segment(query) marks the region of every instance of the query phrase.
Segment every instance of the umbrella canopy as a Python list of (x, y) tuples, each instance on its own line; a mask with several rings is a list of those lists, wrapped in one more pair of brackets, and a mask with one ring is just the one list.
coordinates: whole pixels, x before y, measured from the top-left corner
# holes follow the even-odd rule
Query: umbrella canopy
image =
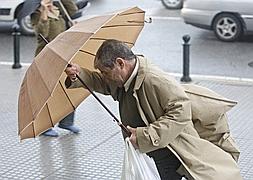
[(33, 13), (40, 5), (41, 4), (41, 0), (26, 0), (23, 5), (21, 11), (20, 10), (17, 17), (21, 19)]
[(64, 71), (69, 62), (77, 63), (82, 67), (92, 70), (95, 70), (93, 66), (93, 60), (98, 49), (103, 42), (108, 39), (116, 39), (124, 42), (131, 47), (135, 44), (136, 40), (144, 25), (144, 20), (145, 12), (137, 7), (133, 7), (125, 10), (96, 17), (80, 22), (58, 36), (48, 44), (45, 47), (36, 57), (34, 61), (28, 69), (21, 85), (18, 103), (18, 125), (20, 138), (23, 139), (35, 137), (56, 124), (63, 118), (74, 110), (90, 93), (86, 90), (82, 88), (74, 89), (66, 89), (64, 83), (66, 76)]

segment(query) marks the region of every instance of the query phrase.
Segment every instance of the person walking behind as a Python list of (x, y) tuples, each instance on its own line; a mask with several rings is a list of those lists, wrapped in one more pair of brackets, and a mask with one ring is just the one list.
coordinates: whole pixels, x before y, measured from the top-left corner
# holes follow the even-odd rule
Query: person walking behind
[[(56, 36), (67, 29), (67, 22), (62, 13), (61, 15), (60, 7), (58, 7), (54, 5), (52, 0), (41, 0), (41, 4), (31, 15), (31, 22), (34, 28), (37, 40), (37, 47), (35, 52), (35, 56), (39, 54), (41, 50), (45, 47), (46, 43), (39, 35), (40, 34), (49, 42), (53, 40)], [(58, 127), (68, 130), (74, 133), (79, 133), (79, 130), (80, 131), (78, 127), (74, 126), (74, 112), (67, 116), (59, 122)], [(61, 0), (62, 3), (69, 14), (70, 16), (74, 15), (77, 11), (78, 9), (73, 0)], [(43, 133), (42, 135), (54, 137), (58, 137), (58, 133), (52, 128)]]

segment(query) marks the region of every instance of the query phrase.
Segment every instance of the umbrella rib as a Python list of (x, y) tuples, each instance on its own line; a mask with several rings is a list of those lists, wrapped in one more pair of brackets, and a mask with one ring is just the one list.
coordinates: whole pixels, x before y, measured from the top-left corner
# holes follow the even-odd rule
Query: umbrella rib
[(33, 129), (33, 134), (35, 138), (35, 126), (33, 121), (32, 123)]
[(128, 21), (126, 22), (133, 23), (143, 23), (141, 24), (130, 24), (132, 25), (128, 24), (116, 25), (106, 25), (100, 28), (102, 29), (107, 28), (122, 27), (132, 27), (130, 26), (135, 27), (143, 27), (144, 25), (144, 21)]
[(26, 128), (32, 124), (33, 124), (33, 133), (35, 138), (35, 131), (34, 122), (33, 121), (31, 122), (22, 129), (19, 133), (20, 136), (26, 129)]
[(48, 103), (46, 103), (46, 107), (48, 111), (49, 117), (52, 127), (54, 126), (54, 124), (52, 120), (52, 119), (48, 105)]
[(68, 99), (71, 104), (73, 108), (73, 109), (77, 109), (76, 108), (72, 102), (70, 98), (66, 92), (65, 90), (64, 92), (64, 87), (61, 82), (60, 80), (59, 83), (62, 88), (64, 93)]
[[(78, 51), (84, 53), (91, 55), (91, 56), (95, 56), (96, 55), (87, 51), (85, 51), (81, 49)], [(92, 38), (91, 39), (101, 40), (105, 40), (107, 39), (97, 38)], [(134, 45), (133, 43), (125, 42), (123, 43)]]
[[(93, 37), (89, 39), (94, 40), (99, 40), (104, 41), (109, 39), (103, 38), (95, 38)], [(135, 43), (125, 41), (121, 41), (127, 44), (135, 45), (133, 44)], [(82, 49), (82, 51), (83, 51), (83, 50)], [(85, 52), (85, 51), (84, 50), (84, 52)]]
[(90, 55), (94, 56), (96, 55), (87, 51), (82, 50), (81, 48), (79, 51), (80, 52), (86, 53)]
[(122, 16), (136, 14), (145, 14), (145, 12), (143, 11), (139, 12), (125, 13), (119, 14), (119, 16)]

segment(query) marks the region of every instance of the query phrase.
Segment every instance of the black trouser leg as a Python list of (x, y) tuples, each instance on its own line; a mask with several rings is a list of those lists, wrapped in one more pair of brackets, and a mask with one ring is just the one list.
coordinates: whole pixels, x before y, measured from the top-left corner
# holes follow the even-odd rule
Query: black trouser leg
[(71, 113), (64, 118), (58, 123), (61, 125), (66, 126), (70, 126), (74, 124), (74, 112)]
[(164, 148), (162, 149), (161, 149), (148, 153), (149, 156), (153, 158), (155, 162), (159, 173), (161, 178), (161, 180), (181, 180), (182, 176), (175, 171), (180, 167), (181, 163), (175, 156), (168, 148)]

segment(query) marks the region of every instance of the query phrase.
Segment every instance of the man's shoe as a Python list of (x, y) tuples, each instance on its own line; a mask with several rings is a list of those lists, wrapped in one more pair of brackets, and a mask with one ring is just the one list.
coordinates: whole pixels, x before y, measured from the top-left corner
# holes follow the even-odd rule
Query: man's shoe
[(80, 129), (73, 125), (67, 125), (69, 126), (59, 124), (58, 127), (64, 129), (68, 130), (74, 133), (79, 133), (80, 131)]
[(42, 135), (47, 136), (54, 137), (58, 137), (59, 136), (57, 132), (55, 130), (51, 129), (48, 130), (43, 133), (42, 134)]

